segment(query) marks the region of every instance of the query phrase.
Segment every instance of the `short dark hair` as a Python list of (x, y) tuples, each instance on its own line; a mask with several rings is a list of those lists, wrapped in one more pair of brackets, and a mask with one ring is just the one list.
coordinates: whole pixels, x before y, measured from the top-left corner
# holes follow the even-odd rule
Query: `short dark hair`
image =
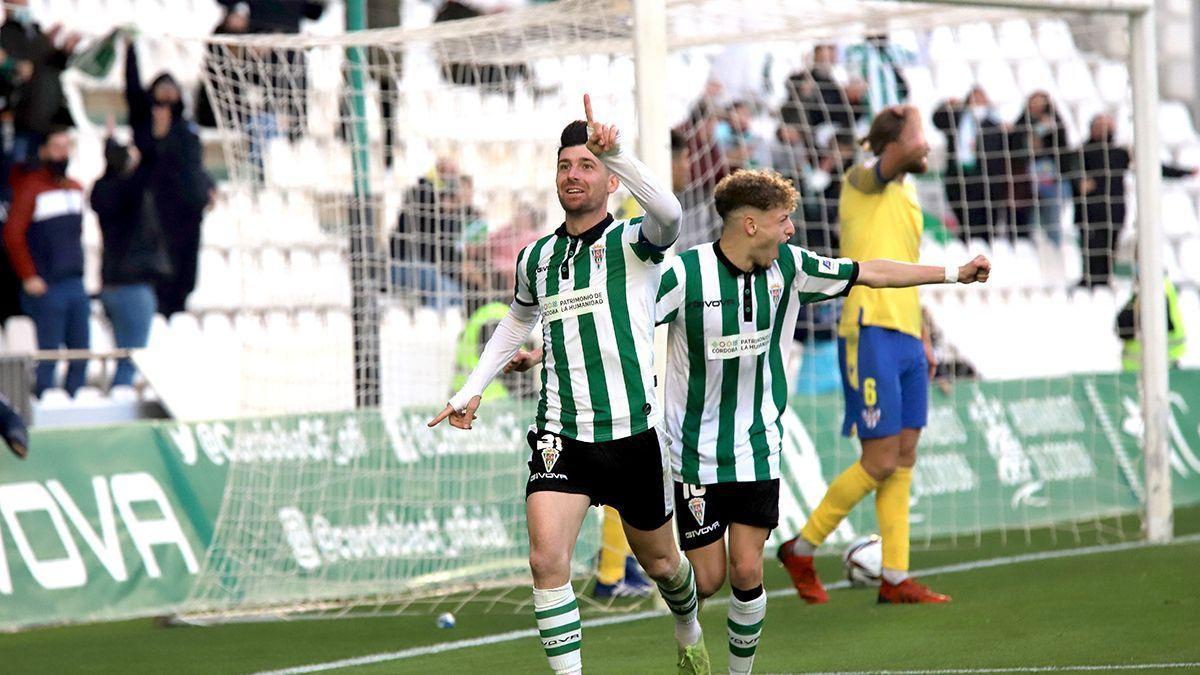
[(683, 133), (677, 129), (672, 129), (670, 132), (670, 136), (671, 150), (673, 154), (678, 154), (687, 148), (687, 141)]
[(873, 121), (866, 137), (860, 141), (863, 146), (877, 156), (881, 155), (887, 145), (899, 139), (905, 126), (906, 116), (903, 108), (892, 106), (880, 111)]
[(70, 128), (62, 125), (55, 125), (50, 128), (41, 139), (38, 145), (39, 148), (46, 146), (50, 139), (54, 136), (60, 134), (70, 134)]
[(557, 153), (560, 157), (563, 149), (570, 147), (582, 145), (586, 145), (588, 138), (588, 134), (587, 123), (582, 120), (575, 120), (565, 126), (560, 136), (560, 146)]
[(730, 214), (741, 207), (753, 207), (764, 211), (780, 208), (795, 209), (798, 193), (792, 183), (773, 170), (760, 169), (758, 170), (740, 170), (724, 178), (716, 185), (714, 197), (716, 210), (723, 220)]

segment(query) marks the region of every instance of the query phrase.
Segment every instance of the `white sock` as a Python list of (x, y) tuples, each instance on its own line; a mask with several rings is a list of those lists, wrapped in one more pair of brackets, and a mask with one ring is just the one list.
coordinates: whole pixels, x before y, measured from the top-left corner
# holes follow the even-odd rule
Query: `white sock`
[(895, 570), (886, 568), (882, 568), (882, 578), (888, 583), (892, 585), (898, 585), (910, 577), (906, 570)]
[(814, 555), (817, 547), (808, 541), (802, 536), (797, 536), (792, 546), (792, 551), (794, 555), (801, 556), (808, 556), (810, 557)]
[(702, 633), (697, 615), (698, 607), (698, 599), (692, 567), (686, 557), (681, 554), (679, 566), (673, 576), (664, 581), (656, 582), (661, 595), (676, 618), (675, 637), (681, 646), (690, 646), (695, 644), (701, 639)]
[[(734, 595), (730, 599), (727, 616), (727, 628), (729, 643), (729, 670), (732, 675), (745, 675), (751, 672), (755, 653), (761, 634), (767, 601), (767, 597), (761, 585), (747, 592), (734, 589)], [(739, 599), (738, 594), (744, 598), (756, 592), (758, 593), (747, 600)]]
[(572, 587), (569, 582), (562, 587), (547, 589), (533, 589), (533, 601), (537, 625), (543, 646), (551, 668), (557, 675), (568, 675), (582, 672), (581, 647), (581, 627), (579, 610)]

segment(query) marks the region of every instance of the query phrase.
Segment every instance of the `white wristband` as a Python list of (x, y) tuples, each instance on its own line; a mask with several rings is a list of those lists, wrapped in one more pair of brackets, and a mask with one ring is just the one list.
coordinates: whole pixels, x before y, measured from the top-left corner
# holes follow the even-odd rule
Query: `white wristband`
[(946, 266), (944, 270), (944, 282), (949, 284), (958, 283), (959, 273), (959, 267), (951, 265), (952, 266)]

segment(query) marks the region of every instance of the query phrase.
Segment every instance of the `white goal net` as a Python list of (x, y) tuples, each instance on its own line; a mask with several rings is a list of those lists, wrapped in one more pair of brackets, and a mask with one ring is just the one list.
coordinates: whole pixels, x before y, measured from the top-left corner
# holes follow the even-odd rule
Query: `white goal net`
[[(637, 109), (633, 22), (629, 1), (565, 1), (443, 24), (409, 12), (405, 28), (325, 37), (212, 38), (204, 72), (231, 170), (230, 245), (208, 263), (228, 274), (240, 299), (236, 334), (242, 345), (236, 448), (220, 516), (187, 610), (220, 616), (292, 610), (403, 611), (428, 601), (459, 606), (472, 599), (510, 607), (524, 603), (527, 546), (524, 523), (525, 435), (542, 381), (540, 372), (503, 376), (488, 390), (474, 432), (424, 428), (467, 372), (510, 300), (519, 249), (559, 224), (553, 161), (561, 127), (582, 115), (582, 94), (590, 93), (597, 116), (620, 126), (626, 145), (637, 148)], [(922, 290), (940, 362), (914, 480), (913, 545), (970, 544), (994, 529), (1017, 541), (1050, 524), (1056, 536), (1137, 537), (1137, 513), (1144, 496), (1137, 375), (1123, 372), (1119, 317), (1134, 288), (1135, 179), (1154, 168), (1132, 163), (1134, 120), (1128, 70), (1129, 20), (1123, 15), (842, 0), (674, 1), (667, 2), (667, 76), (653, 94), (665, 98), (672, 149), (672, 181), (686, 213), (680, 247), (709, 241), (720, 233), (710, 202), (715, 182), (742, 167), (770, 167), (794, 181), (800, 193), (794, 242), (826, 255), (839, 252), (838, 194), (844, 170), (867, 157), (857, 142), (881, 106), (907, 102), (919, 108), (932, 149), (929, 174), (914, 178), (925, 220), (922, 261), (959, 264), (978, 252), (991, 256), (995, 272), (989, 285)], [(796, 533), (832, 478), (858, 457), (857, 441), (840, 437), (843, 414), (835, 328), (839, 306), (810, 306), (795, 339), (803, 343), (793, 373), (778, 540)], [(1191, 324), (1200, 312), (1194, 277), (1176, 254), (1199, 237), (1192, 184), (1169, 184), (1163, 199), (1186, 206), (1192, 219), (1170, 231), (1163, 255)], [(588, 580), (601, 550), (599, 513), (593, 514), (576, 549), (575, 571)], [(1189, 127), (1165, 148), (1167, 177), (1200, 144)], [(876, 528), (869, 500), (834, 535), (838, 542)], [(638, 206), (622, 189), (610, 204), (615, 215), (636, 215)]]

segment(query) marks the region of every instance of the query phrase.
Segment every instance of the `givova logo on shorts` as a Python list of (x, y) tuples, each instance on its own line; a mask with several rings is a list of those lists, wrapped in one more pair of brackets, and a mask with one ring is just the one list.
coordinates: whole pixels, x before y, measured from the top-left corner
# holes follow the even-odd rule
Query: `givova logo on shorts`
[(554, 466), (561, 454), (562, 448), (562, 442), (561, 438), (550, 433), (544, 433), (537, 441), (536, 447), (543, 459), (545, 468), (547, 472), (552, 472)]

